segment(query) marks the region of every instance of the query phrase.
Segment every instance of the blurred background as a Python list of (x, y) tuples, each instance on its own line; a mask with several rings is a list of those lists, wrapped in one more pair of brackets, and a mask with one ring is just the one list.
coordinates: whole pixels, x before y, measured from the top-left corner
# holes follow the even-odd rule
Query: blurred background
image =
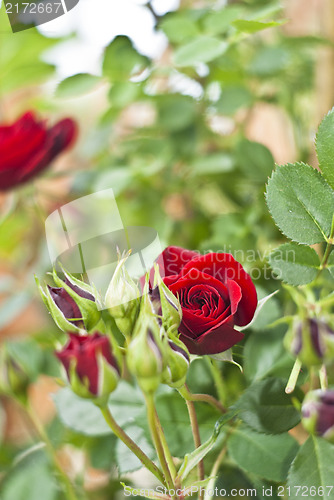
[[(69, 13), (39, 27), (13, 34), (4, 8), (0, 8), (0, 123), (11, 123), (28, 110), (34, 110), (50, 124), (64, 117), (72, 117), (78, 123), (79, 134), (74, 148), (58, 157), (43, 175), (17, 189), (0, 193), (0, 341), (15, 357), (28, 375), (28, 396), (41, 421), (47, 426), (62, 463), (71, 477), (81, 477), (84, 488), (93, 499), (112, 498), (119, 486), (112, 458), (112, 442), (105, 439), (81, 436), (64, 428), (56, 413), (51, 396), (59, 388), (53, 378), (59, 375), (59, 367), (52, 354), (58, 333), (36, 291), (34, 273), (42, 279), (51, 266), (45, 240), (44, 223), (48, 214), (67, 202), (108, 187), (113, 187), (124, 226), (146, 225), (155, 229), (163, 246), (171, 244), (206, 252), (210, 250), (233, 252), (253, 276), (261, 297), (275, 290), (277, 283), (266, 262), (267, 253), (285, 240), (272, 221), (264, 200), (265, 184), (275, 164), (304, 161), (316, 166), (314, 136), (321, 119), (334, 104), (334, 4), (332, 0), (234, 0), (154, 0), (150, 2), (130, 0), (82, 0)], [(2, 500), (26, 500), (62, 498), (55, 488), (43, 460), (13, 468), (13, 460), (34, 444), (34, 434), (29, 421), (12, 398), (4, 395), (0, 397), (0, 479)], [(289, 306), (278, 299), (268, 311), (267, 323), (285, 313)]]

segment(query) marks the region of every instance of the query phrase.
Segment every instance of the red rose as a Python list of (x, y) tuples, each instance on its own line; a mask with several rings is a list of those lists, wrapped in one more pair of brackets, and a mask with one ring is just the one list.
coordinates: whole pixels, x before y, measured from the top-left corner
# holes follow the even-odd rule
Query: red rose
[[(105, 374), (106, 369), (102, 369), (103, 365), (107, 365), (110, 373), (114, 372), (114, 377), (118, 379), (119, 373), (119, 368), (115, 357), (112, 352), (112, 349), (109, 338), (96, 332), (91, 335), (81, 335), (69, 334), (70, 339), (61, 352), (56, 352), (56, 355), (63, 365), (67, 373), (70, 383), (75, 387), (77, 377), (84, 384), (93, 396), (101, 396), (103, 389)], [(112, 387), (106, 387), (109, 391), (113, 390), (114, 381), (112, 381)], [(74, 373), (74, 381), (73, 378), (73, 371)]]
[(32, 112), (27, 112), (19, 119), (11, 125), (4, 125), (0, 126), (0, 190), (6, 190), (14, 187), (29, 180), (41, 171), (46, 168), (55, 157), (69, 146), (74, 141), (77, 131), (77, 127), (74, 121), (69, 118), (63, 119), (50, 128), (47, 128), (45, 121), (38, 121)]
[(180, 338), (188, 348), (190, 353), (201, 355), (220, 353), (228, 349), (240, 341), (243, 337), (242, 333), (234, 329), (234, 325), (245, 326), (252, 320), (257, 306), (257, 296), (255, 287), (250, 277), (244, 270), (240, 263), (235, 260), (231, 254), (221, 253), (211, 253), (201, 256), (194, 252), (177, 247), (167, 247), (157, 261), (164, 264), (164, 282), (181, 303), (183, 317), (179, 328)]

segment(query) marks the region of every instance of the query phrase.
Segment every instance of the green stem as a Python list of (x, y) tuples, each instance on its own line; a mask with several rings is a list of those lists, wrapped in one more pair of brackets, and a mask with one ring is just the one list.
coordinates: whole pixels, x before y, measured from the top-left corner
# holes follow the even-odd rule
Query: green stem
[(295, 388), (300, 371), (302, 364), (298, 358), (297, 358), (295, 362), (292, 370), (287, 384), (285, 390), (286, 393), (289, 394), (293, 392)]
[(174, 484), (177, 474), (176, 468), (175, 466), (172, 455), (169, 448), (164, 432), (158, 415), (156, 409), (155, 412), (155, 417), (156, 423), (161, 441), (164, 451), (166, 459), (171, 475)]
[(226, 413), (226, 409), (224, 407), (217, 399), (210, 395), (206, 394), (192, 394), (189, 390), (185, 384), (184, 386), (178, 389), (179, 392), (182, 397), (187, 401), (193, 401), (204, 402), (209, 404), (222, 413)]
[(327, 373), (325, 365), (322, 365), (319, 372), (320, 385), (322, 390), (327, 390), (328, 388), (328, 382)]
[(334, 215), (332, 221), (330, 236), (327, 240), (327, 244), (326, 247), (320, 267), (317, 277), (318, 277), (320, 273), (327, 265), (329, 257), (333, 248), (334, 242)]
[(54, 448), (42, 424), (35, 413), (32, 408), (28, 406), (23, 406), (39, 437), (45, 444), (46, 448), (63, 484), (66, 495), (68, 500), (78, 500), (72, 483), (60, 464)]
[(158, 427), (156, 419), (156, 411), (154, 402), (154, 398), (153, 394), (145, 394), (145, 398), (147, 407), (147, 412), (149, 425), (152, 437), (155, 447), (165, 479), (166, 485), (169, 490), (174, 490), (174, 485), (170, 470), (166, 459), (164, 450), (159, 433)]
[[(186, 403), (189, 415), (192, 431), (195, 447), (197, 448), (201, 446), (201, 441), (200, 434), (197, 417), (194, 404), (192, 401), (186, 401)], [(202, 459), (198, 465), (198, 480), (200, 481), (204, 480), (205, 475), (204, 472), (204, 463)], [(202, 500), (202, 494), (200, 489), (199, 500)]]
[(166, 486), (165, 480), (161, 471), (149, 458), (124, 431), (116, 422), (113, 417), (108, 407), (99, 407), (107, 423), (115, 435), (132, 451), (146, 468), (165, 486)]
[(207, 358), (208, 360), (209, 365), (214, 381), (219, 400), (224, 405), (226, 402), (226, 389), (224, 381), (222, 377), (221, 371), (218, 364), (215, 360)]

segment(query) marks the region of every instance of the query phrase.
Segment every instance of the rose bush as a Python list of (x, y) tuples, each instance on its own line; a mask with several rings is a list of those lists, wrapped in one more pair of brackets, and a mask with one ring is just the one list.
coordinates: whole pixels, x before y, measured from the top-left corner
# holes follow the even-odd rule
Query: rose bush
[[(243, 337), (242, 333), (234, 329), (234, 325), (245, 326), (252, 320), (257, 306), (257, 296), (255, 287), (250, 277), (230, 253), (210, 253), (202, 256), (195, 252), (177, 247), (171, 246), (166, 248), (157, 260), (158, 264), (164, 275), (163, 281), (179, 300), (182, 308), (182, 320), (179, 330), (181, 334), (180, 338), (192, 354), (202, 355), (219, 353), (228, 349), (240, 341)], [(150, 275), (150, 285), (153, 286), (153, 271)]]
[(77, 127), (75, 122), (71, 118), (66, 118), (60, 121), (48, 129), (44, 120), (38, 120), (32, 111), (26, 113), (11, 125), (4, 125), (0, 126), (0, 190), (8, 190), (29, 180), (45, 169), (56, 156), (71, 145), (74, 141), (77, 133)]

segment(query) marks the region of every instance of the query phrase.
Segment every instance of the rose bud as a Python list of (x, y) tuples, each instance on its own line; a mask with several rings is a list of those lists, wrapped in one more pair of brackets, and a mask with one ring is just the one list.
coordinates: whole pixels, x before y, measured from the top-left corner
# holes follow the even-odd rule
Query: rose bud
[(64, 119), (58, 122), (53, 126), (48, 128), (45, 121), (36, 119), (35, 113), (31, 111), (26, 113), (13, 124), (0, 126), (0, 190), (7, 190), (15, 187), (30, 180), (50, 165), (53, 159), (70, 146), (75, 140), (77, 133), (77, 127), (75, 122), (69, 118)]
[[(234, 328), (234, 326), (246, 326), (252, 321), (257, 305), (257, 296), (255, 287), (250, 277), (231, 254), (221, 253), (211, 253), (201, 256), (194, 252), (177, 247), (167, 247), (157, 259), (157, 263), (163, 263), (165, 274), (163, 281), (168, 288), (179, 300), (182, 310), (182, 321), (179, 328), (180, 339), (187, 347), (191, 354), (208, 355), (224, 352), (244, 338), (242, 333)], [(151, 281), (152, 269), (149, 276)]]
[(156, 391), (161, 381), (161, 377), (164, 365), (163, 357), (161, 349), (160, 332), (160, 327), (153, 315), (148, 315), (144, 318), (141, 314), (135, 326), (134, 334), (127, 351), (127, 361), (129, 370), (135, 377), (144, 393), (152, 393)]
[(167, 365), (163, 373), (162, 382), (174, 388), (178, 388), (182, 387), (185, 383), (188, 370), (190, 362), (190, 357), (187, 348), (179, 339), (175, 338), (172, 340), (168, 339), (168, 343), (164, 352), (166, 364)]
[(88, 331), (103, 325), (99, 324), (101, 313), (98, 309), (90, 287), (86, 284), (76, 279), (68, 273), (65, 273), (65, 281), (61, 280), (54, 270), (53, 277), (58, 287), (52, 287), (48, 285), (44, 291), (40, 285), (37, 279), (36, 279), (42, 298), (58, 327), (64, 331), (78, 332), (80, 329), (84, 328)]
[(149, 297), (152, 303), (154, 311), (157, 315), (161, 317), (161, 322), (164, 328), (168, 332), (177, 330), (181, 322), (182, 316), (182, 311), (181, 306), (177, 298), (168, 288), (164, 283), (160, 275), (158, 266), (155, 266), (155, 276), (156, 286), (149, 291)]
[(13, 395), (24, 401), (26, 400), (27, 392), (28, 387), (30, 382), (30, 378), (24, 367), (9, 354), (6, 348), (3, 348), (1, 352), (0, 369), (0, 389), (4, 394)]
[(80, 396), (86, 398), (94, 398), (104, 400), (108, 398), (109, 394), (115, 390), (119, 379), (120, 374), (118, 358), (115, 347), (113, 348), (108, 337), (96, 332), (94, 334), (88, 335), (83, 335), (69, 334), (70, 338), (68, 342), (62, 350), (56, 353), (56, 355), (64, 367), (66, 371), (69, 382), (73, 391)]
[(315, 390), (308, 393), (304, 400), (302, 407), (302, 422), (305, 429), (315, 436), (320, 436), (333, 443), (334, 443), (334, 390), (322, 390)]
[(106, 295), (105, 302), (111, 315), (114, 319), (117, 326), (123, 335), (127, 338), (131, 336), (138, 313), (140, 302), (140, 294), (137, 286), (130, 276), (125, 266), (125, 264), (127, 257), (120, 259), (108, 288)]
[(302, 362), (305, 366), (318, 366), (329, 360), (333, 359), (334, 355), (334, 331), (322, 320), (315, 318), (307, 318), (307, 319), (295, 321), (291, 328), (287, 332), (284, 342), (288, 350)]

